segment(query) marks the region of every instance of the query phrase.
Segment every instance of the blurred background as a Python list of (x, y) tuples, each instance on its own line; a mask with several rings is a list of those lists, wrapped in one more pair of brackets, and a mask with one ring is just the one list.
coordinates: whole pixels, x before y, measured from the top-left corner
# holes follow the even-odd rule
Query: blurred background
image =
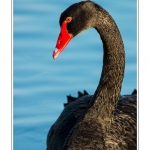
[[(47, 0), (14, 0), (13, 3), (13, 51), (13, 114), (13, 142), (14, 150), (41, 150), (46, 149), (46, 140), (47, 134), (51, 126), (57, 119), (63, 109), (63, 103), (67, 103), (66, 95), (71, 95), (77, 98), (77, 92), (85, 90), (92, 95), (97, 87), (101, 74), (103, 54), (102, 45), (99, 35), (96, 30), (92, 28), (81, 33), (72, 40), (67, 47), (55, 61), (53, 60), (52, 55), (60, 31), (59, 20), (60, 14), (69, 6), (74, 3), (80, 1), (76, 0), (65, 0), (61, 1), (57, 0), (53, 1)], [(137, 47), (137, 1), (135, 0), (131, 1), (131, 0), (122, 1), (118, 0), (96, 0), (94, 1), (107, 10), (112, 16), (116, 22), (123, 38), (126, 55), (126, 65), (124, 78), (122, 86), (121, 95), (131, 94), (137, 85)]]

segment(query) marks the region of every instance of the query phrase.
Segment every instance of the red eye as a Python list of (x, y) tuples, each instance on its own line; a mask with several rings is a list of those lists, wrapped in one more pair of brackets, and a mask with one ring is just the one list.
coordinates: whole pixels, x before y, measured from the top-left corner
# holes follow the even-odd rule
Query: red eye
[(67, 17), (66, 20), (67, 22), (71, 22), (72, 18), (71, 17)]

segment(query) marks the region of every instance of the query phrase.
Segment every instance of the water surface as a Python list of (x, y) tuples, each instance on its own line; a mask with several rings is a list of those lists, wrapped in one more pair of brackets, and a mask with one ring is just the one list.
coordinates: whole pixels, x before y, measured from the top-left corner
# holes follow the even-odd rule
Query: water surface
[[(13, 28), (14, 26), (13, 53), (13, 83), (14, 90), (13, 99), (13, 110), (14, 136), (13, 140), (14, 150), (41, 150), (46, 149), (46, 137), (49, 129), (58, 117), (63, 109), (63, 105), (66, 101), (66, 95), (77, 96), (77, 91), (82, 91), (85, 89), (89, 94), (93, 94), (98, 84), (101, 72), (103, 55), (102, 46), (98, 33), (94, 29), (90, 29), (80, 34), (72, 40), (68, 46), (55, 61), (52, 59), (52, 55), (60, 29), (59, 24), (59, 17), (62, 11), (72, 4), (79, 1), (71, 0), (73, 1), (65, 0), (61, 1), (55, 0), (56, 1), (42, 0), (14, 0), (13, 5), (14, 9)], [(136, 1), (127, 0), (125, 1), (113, 0), (112, 2), (108, 0), (103, 1), (94, 0), (107, 10), (112, 15), (118, 26), (122, 35), (125, 47), (126, 57), (126, 64), (125, 75), (122, 87), (121, 94), (130, 94), (136, 86), (137, 69), (136, 56), (137, 52), (136, 33)]]

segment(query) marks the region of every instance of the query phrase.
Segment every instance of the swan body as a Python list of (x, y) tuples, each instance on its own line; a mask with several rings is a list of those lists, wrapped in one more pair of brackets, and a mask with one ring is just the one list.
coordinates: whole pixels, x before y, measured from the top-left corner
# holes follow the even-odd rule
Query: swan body
[(47, 136), (47, 150), (136, 150), (136, 91), (131, 95), (120, 96), (120, 92), (122, 84), (124, 73), (125, 61), (125, 57), (123, 41), (118, 28), (115, 22), (111, 16), (107, 11), (97, 4), (91, 1), (81, 1), (83, 2), (76, 3), (67, 8), (61, 15), (60, 20), (61, 31), (57, 41), (56, 48), (53, 54), (54, 60), (58, 56), (67, 45), (71, 39), (81, 32), (91, 27), (95, 28), (98, 32), (103, 43), (104, 54), (103, 61), (103, 67), (101, 77), (97, 88), (94, 95), (83, 94), (83, 96), (79, 96), (79, 98), (75, 100), (75, 99), (68, 97), (72, 102), (66, 104), (64, 109), (59, 117), (56, 121), (52, 126)]

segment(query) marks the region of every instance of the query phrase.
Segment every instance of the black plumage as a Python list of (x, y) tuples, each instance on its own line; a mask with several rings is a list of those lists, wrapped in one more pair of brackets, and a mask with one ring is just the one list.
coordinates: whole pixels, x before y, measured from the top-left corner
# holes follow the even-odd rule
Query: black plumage
[(104, 54), (103, 59), (103, 67), (101, 77), (97, 88), (94, 95), (86, 95), (79, 93), (79, 98), (68, 97), (68, 104), (65, 104), (65, 108), (50, 130), (47, 137), (47, 150), (136, 150), (137, 145), (136, 138), (137, 140), (136, 121), (137, 116), (136, 113), (136, 93), (134, 92), (130, 95), (120, 96), (120, 92), (124, 75), (125, 61), (125, 55), (123, 42), (118, 27), (113, 19), (107, 11), (97, 4), (91, 1), (83, 1), (78, 3), (73, 4), (62, 13), (60, 19), (60, 26), (67, 17), (72, 17), (72, 21), (67, 24), (67, 31), (74, 36), (87, 29), (91, 27), (95, 28), (98, 32), (103, 43)]
[(78, 99), (79, 98), (83, 97), (81, 96), (90, 95), (87, 93), (88, 92), (84, 90), (84, 93), (83, 93), (79, 91), (78, 92), (78, 97), (74, 97), (70, 95), (67, 95), (67, 103), (64, 103), (64, 107), (65, 107), (72, 102)]

